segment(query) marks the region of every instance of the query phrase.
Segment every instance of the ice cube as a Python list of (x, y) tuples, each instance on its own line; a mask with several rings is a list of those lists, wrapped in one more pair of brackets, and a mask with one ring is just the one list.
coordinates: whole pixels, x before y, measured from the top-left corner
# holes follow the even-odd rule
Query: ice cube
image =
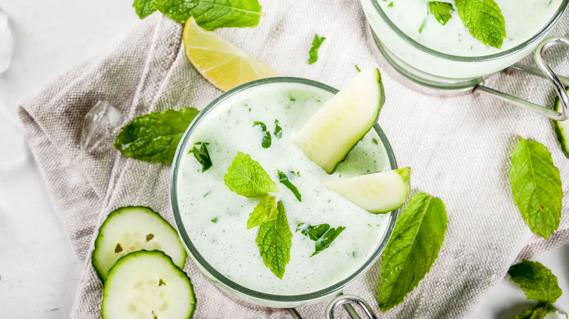
[(14, 51), (14, 40), (8, 17), (6, 13), (0, 9), (0, 73), (5, 72), (9, 67), (11, 63), (13, 57)]
[(86, 152), (93, 155), (103, 152), (112, 146), (112, 139), (122, 121), (122, 114), (118, 109), (106, 101), (98, 101), (92, 109), (85, 116), (80, 139), (80, 147)]

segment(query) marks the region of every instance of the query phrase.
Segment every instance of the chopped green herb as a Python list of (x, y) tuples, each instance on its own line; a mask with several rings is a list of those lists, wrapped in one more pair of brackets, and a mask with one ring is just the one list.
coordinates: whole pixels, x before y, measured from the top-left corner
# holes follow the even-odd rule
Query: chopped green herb
[(286, 211), (281, 201), (279, 201), (277, 206), (278, 214), (276, 219), (264, 223), (260, 225), (256, 239), (256, 242), (261, 256), (264, 262), (265, 266), (271, 270), (271, 272), (281, 279), (284, 275), (286, 266), (290, 260), (290, 250), (292, 243), (292, 236), (286, 215)]
[(323, 42), (325, 41), (326, 37), (320, 36), (317, 34), (315, 34), (313, 39), (311, 49), (310, 47), (309, 55), (308, 64), (313, 64), (317, 62), (318, 58), (318, 51)]
[(158, 286), (165, 286), (166, 284), (166, 282), (162, 279), (160, 277), (158, 284)]
[(114, 142), (114, 147), (121, 152), (123, 156), (143, 161), (154, 163), (163, 163), (168, 164), (172, 162), (177, 146), (183, 134), (188, 126), (199, 112), (196, 108), (183, 108), (179, 110), (168, 110), (160, 112), (146, 114), (136, 118), (126, 125), (122, 127)]
[(155, 6), (159, 11), (173, 20), (184, 24), (190, 17), (194, 18), (198, 25), (207, 30), (213, 30), (218, 28), (233, 27), (250, 27), (258, 25), (262, 15), (261, 6), (258, 0), (183, 0), (157, 0)]
[(123, 251), (123, 249), (121, 245), (119, 244), (121, 243), (117, 243), (117, 245), (115, 247), (114, 251), (115, 253), (119, 253)]
[(374, 137), (375, 138), (371, 138), (373, 139), (371, 140), (373, 144), (378, 145), (379, 145), (379, 143), (378, 139)]
[(445, 25), (452, 17), (452, 13), (454, 9), (451, 3), (436, 1), (428, 1), (428, 10), (435, 18), (441, 25)]
[(259, 121), (255, 121), (253, 124), (253, 127), (258, 126), (260, 127), (263, 133), (262, 143), (262, 147), (264, 148), (268, 148), (271, 146), (272, 142), (272, 140), (270, 132), (268, 131), (266, 126), (265, 123)]
[(315, 241), (315, 249), (311, 256), (311, 257), (319, 253), (329, 247), (336, 238), (345, 230), (345, 226), (340, 226), (336, 228), (331, 227), (329, 224), (322, 224), (314, 226), (309, 225), (304, 223), (299, 223), (297, 226), (296, 231), (300, 231), (304, 235), (308, 237), (313, 241)]
[(520, 138), (518, 143), (512, 154), (511, 161), (511, 168), (509, 174), (509, 178), (514, 201), (521, 213), (522, 217), (531, 230), (531, 231), (540, 236), (547, 239), (556, 231), (559, 226), (561, 218), (562, 200), (563, 195), (562, 186), (559, 170), (555, 165), (551, 155), (547, 147), (536, 141)]
[(422, 33), (422, 32), (426, 25), (427, 19), (426, 17), (425, 17), (422, 22), (418, 29), (418, 33)]
[(282, 127), (281, 127), (279, 122), (278, 119), (275, 119), (274, 124), (275, 125), (273, 134), (279, 139), (282, 138)]
[(357, 72), (361, 72), (361, 68), (356, 64), (354, 64), (354, 67)]
[(388, 3), (387, 7), (390, 8), (392, 8), (394, 6), (394, 2), (389, 2), (391, 3)]
[(203, 196), (202, 194), (202, 198), (204, 198), (210, 195), (211, 191), (206, 192)]
[(212, 166), (212, 162), (208, 151), (207, 146), (210, 143), (201, 142), (197, 142), (189, 152), (189, 153), (193, 154), (195, 158), (202, 166), (202, 172), (204, 172), (208, 170)]
[(146, 238), (146, 242), (149, 242), (150, 241), (155, 237), (154, 234), (150, 233), (148, 234), (147, 234), (145, 238)]
[(521, 288), (528, 299), (549, 303), (553, 303), (561, 296), (562, 292), (558, 284), (557, 277), (552, 272), (552, 271), (539, 262), (525, 260), (515, 265), (511, 266), (508, 272), (512, 281), (518, 285)]
[(210, 221), (215, 224), (218, 222), (219, 218), (217, 217), (215, 217), (210, 220)]
[(225, 185), (232, 191), (242, 196), (249, 197), (258, 197), (269, 193), (278, 191), (278, 188), (269, 175), (258, 162), (251, 158), (251, 156), (245, 153), (238, 152), (228, 169), (228, 170), (224, 177)]
[(281, 183), (287, 187), (294, 195), (297, 199), (297, 200), (301, 202), (302, 201), (302, 197), (296, 186), (291, 182), (290, 181), (287, 175), (283, 172), (279, 170), (277, 173), (280, 184)]

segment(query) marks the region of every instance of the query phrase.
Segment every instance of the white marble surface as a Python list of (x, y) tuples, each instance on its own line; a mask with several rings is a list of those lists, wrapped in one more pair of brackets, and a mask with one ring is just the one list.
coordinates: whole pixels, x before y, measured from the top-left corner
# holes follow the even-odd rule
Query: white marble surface
[[(27, 153), (27, 160), (6, 171), (0, 168), (0, 317), (13, 319), (24, 318), (66, 318), (69, 312), (80, 273), (80, 266), (72, 252), (70, 244), (59, 223), (54, 209), (50, 203), (46, 189), (33, 161)], [(95, 54), (108, 44), (110, 40), (134, 26), (138, 21), (131, 7), (130, 0), (101, 0), (95, 1), (73, 0), (0, 0), (0, 8), (7, 12), (10, 17), (16, 40), (16, 55), (9, 71), (0, 75), (0, 111), (13, 118), (17, 99), (36, 89), (57, 74)], [(492, 290), (473, 318), (509, 318), (528, 304), (521, 292), (505, 280)], [(559, 277), (562, 288), (567, 292), (557, 303), (569, 311), (569, 246), (542, 254), (536, 258), (551, 268)], [(0, 121), (0, 158), (21, 148), (16, 135), (8, 141), (9, 134), (20, 134)]]

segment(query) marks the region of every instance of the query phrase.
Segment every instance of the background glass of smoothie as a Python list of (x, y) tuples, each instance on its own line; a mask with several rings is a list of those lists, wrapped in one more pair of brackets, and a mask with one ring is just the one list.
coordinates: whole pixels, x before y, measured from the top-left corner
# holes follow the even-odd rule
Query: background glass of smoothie
[[(331, 176), (310, 160), (290, 141), (294, 135), (325, 101), (338, 91), (322, 83), (304, 79), (283, 77), (254, 81), (227, 92), (207, 106), (189, 127), (181, 141), (175, 158), (171, 188), (171, 202), (178, 230), (194, 262), (209, 279), (224, 291), (243, 300), (270, 307), (294, 307), (332, 297), (371, 267), (380, 255), (394, 227), (397, 211), (386, 214), (371, 214), (323, 186), (324, 182), (336, 178), (394, 169), (397, 163), (387, 139), (377, 123), (356, 146)], [(258, 201), (239, 196), (225, 187), (223, 177), (237, 151), (249, 154), (278, 182), (276, 175), (277, 170), (289, 172), (293, 182), (302, 194), (302, 203), (280, 183), (279, 195), (285, 206), (290, 228), (293, 233), (290, 261), (282, 279), (277, 278), (264, 264), (255, 241), (257, 229), (246, 230), (247, 219)], [(314, 243), (295, 229), (300, 222), (315, 225), (326, 223), (333, 227), (344, 226), (345, 230), (333, 241), (330, 247), (313, 256)], [(282, 138), (272, 137), (272, 144), (268, 149), (261, 146), (262, 134), (259, 127), (252, 126), (255, 121), (263, 121), (271, 131), (276, 119), (282, 128)], [(213, 166), (205, 172), (189, 151), (196, 142), (206, 142)]]
[[(561, 16), (568, 4), (569, 0), (495, 0), (502, 10), (506, 23), (506, 38), (500, 49), (485, 45), (471, 36), (464, 26), (455, 9), (451, 18), (446, 25), (441, 25), (431, 16), (427, 16), (427, 0), (402, 1), (368, 0), (361, 0), (362, 7), (372, 31), (372, 35), (383, 57), (401, 74), (419, 84), (438, 89), (471, 89), (482, 81), (487, 76), (511, 66), (535, 50)], [(420, 27), (426, 17), (425, 26)]]

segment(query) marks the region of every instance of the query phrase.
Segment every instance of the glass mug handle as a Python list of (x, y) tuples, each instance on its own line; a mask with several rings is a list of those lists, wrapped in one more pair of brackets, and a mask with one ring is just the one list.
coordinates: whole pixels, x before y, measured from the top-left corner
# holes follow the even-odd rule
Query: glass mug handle
[(378, 318), (373, 312), (372, 308), (366, 301), (359, 297), (352, 295), (340, 295), (329, 303), (326, 309), (326, 319), (334, 319), (335, 317), (334, 313), (336, 308), (341, 305), (352, 319), (361, 319), (360, 315), (357, 313), (353, 306), (357, 306), (365, 316), (364, 319), (376, 319)]
[(549, 49), (558, 46), (565, 46), (569, 48), (569, 39), (562, 37), (553, 37), (545, 40), (538, 46), (534, 53), (534, 61), (537, 67), (528, 66), (523, 64), (517, 63), (507, 69), (515, 69), (550, 81), (553, 85), (563, 107), (560, 112), (542, 105), (533, 103), (519, 97), (508, 94), (494, 89), (482, 84), (478, 85), (474, 90), (474, 92), (480, 91), (510, 103), (539, 113), (551, 119), (560, 121), (568, 119), (569, 113), (569, 97), (564, 87), (569, 85), (569, 78), (557, 75), (545, 61), (543, 55)]

